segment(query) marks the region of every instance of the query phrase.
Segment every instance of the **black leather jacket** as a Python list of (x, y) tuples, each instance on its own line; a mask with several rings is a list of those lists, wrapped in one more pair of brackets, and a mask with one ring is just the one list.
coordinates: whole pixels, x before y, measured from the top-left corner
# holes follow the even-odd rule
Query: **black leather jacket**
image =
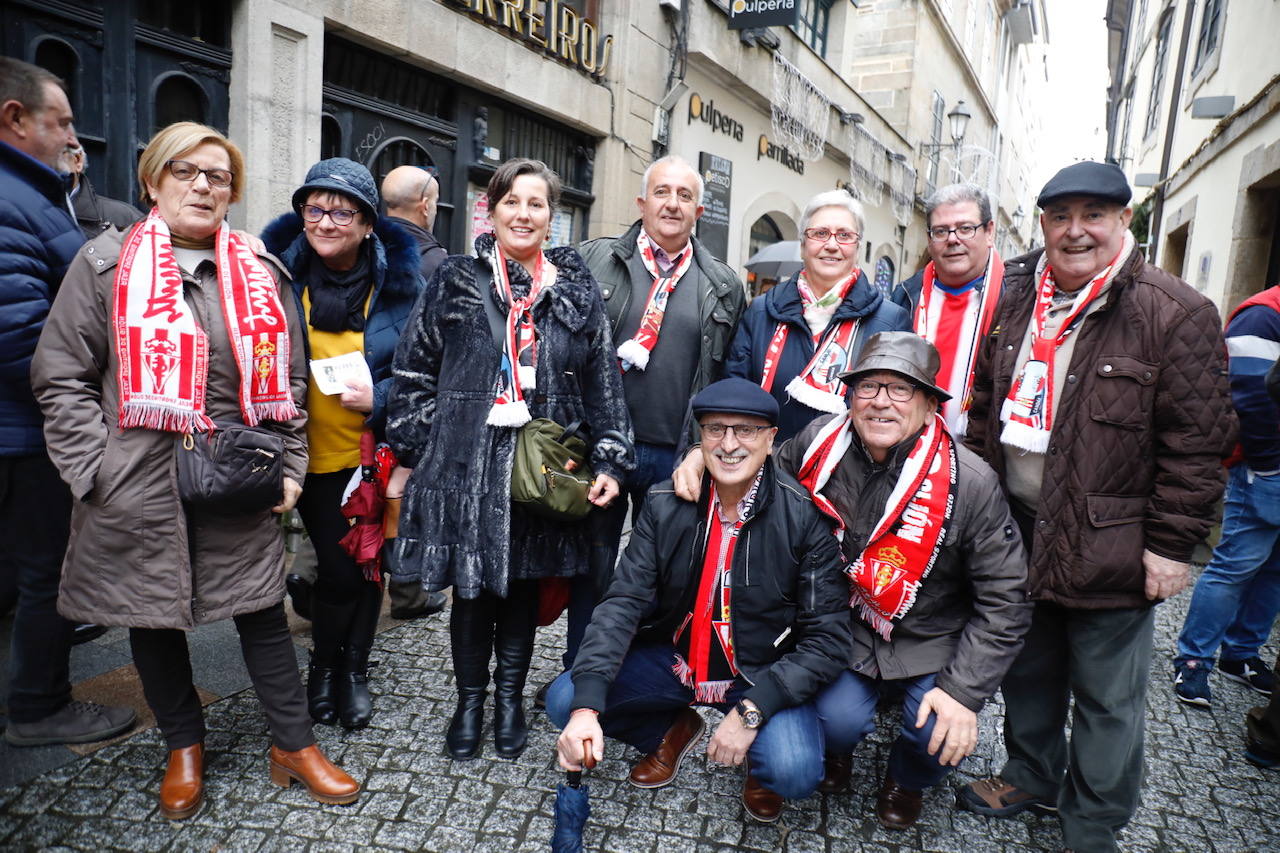
[[(846, 667), (852, 651), (848, 584), (830, 522), (821, 515), (802, 486), (776, 468), (769, 457), (753, 508), (744, 522), (731, 567), (732, 633), (738, 669), (752, 685), (745, 693), (765, 715), (807, 701)], [(693, 607), (699, 583), (705, 545), (710, 481), (705, 481), (698, 505), (676, 497), (670, 480), (651, 488), (606, 596), (596, 608), (573, 669), (574, 708), (604, 709), (606, 695), (632, 642), (670, 646), (676, 630)]]

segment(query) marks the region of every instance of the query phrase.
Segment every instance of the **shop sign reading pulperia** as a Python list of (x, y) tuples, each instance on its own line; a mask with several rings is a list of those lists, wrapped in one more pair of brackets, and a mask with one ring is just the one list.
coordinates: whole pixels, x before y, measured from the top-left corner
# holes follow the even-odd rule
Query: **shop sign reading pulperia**
[(800, 0), (731, 0), (729, 29), (761, 28), (775, 26), (796, 26), (799, 19)]
[(614, 36), (601, 34), (595, 23), (559, 0), (446, 0), (447, 4), (460, 8), (516, 39), (556, 60), (579, 69), (596, 78), (606, 76)]
[(699, 120), (709, 125), (713, 131), (720, 132), (732, 137), (736, 141), (742, 141), (744, 137), (744, 129), (742, 124), (735, 119), (717, 109), (714, 100), (704, 101), (698, 93), (694, 92), (689, 96), (688, 113), (688, 123)]

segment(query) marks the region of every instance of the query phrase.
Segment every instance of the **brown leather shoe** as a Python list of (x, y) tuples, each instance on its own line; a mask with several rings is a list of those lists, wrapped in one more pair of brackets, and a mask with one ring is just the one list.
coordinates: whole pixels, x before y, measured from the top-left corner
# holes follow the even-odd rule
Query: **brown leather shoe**
[(361, 786), (346, 773), (329, 761), (315, 744), (297, 751), (286, 752), (273, 745), (269, 753), (270, 778), (275, 785), (288, 788), (295, 779), (306, 787), (311, 797), (316, 801), (329, 804), (348, 804), (357, 800)]
[(647, 789), (659, 788), (668, 785), (674, 778), (684, 757), (697, 743), (705, 727), (704, 720), (691, 708), (685, 708), (679, 712), (673, 724), (667, 731), (657, 749), (634, 766), (629, 774), (629, 781), (634, 786)]
[(171, 750), (168, 755), (167, 768), (160, 788), (159, 803), (161, 815), (168, 820), (184, 820), (194, 815), (200, 808), (203, 802), (203, 743), (198, 743), (188, 747)]
[(779, 819), (783, 805), (783, 797), (763, 787), (750, 772), (748, 767), (742, 795), (742, 801), (748, 815), (758, 822), (767, 823), (773, 823)]
[(922, 792), (905, 788), (894, 781), (891, 776), (886, 776), (876, 799), (876, 811), (879, 821), (885, 828), (899, 830), (906, 829), (915, 823), (920, 815), (922, 807)]
[(836, 793), (847, 789), (851, 778), (852, 766), (852, 754), (828, 754), (824, 756), (824, 776), (817, 789), (820, 793), (827, 794)]

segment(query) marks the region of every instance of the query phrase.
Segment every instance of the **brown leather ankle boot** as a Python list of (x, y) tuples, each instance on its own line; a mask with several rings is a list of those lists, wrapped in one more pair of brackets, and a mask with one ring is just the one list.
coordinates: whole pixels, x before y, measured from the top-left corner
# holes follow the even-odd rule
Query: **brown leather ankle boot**
[(201, 807), (204, 793), (203, 778), (203, 743), (198, 743), (191, 746), (169, 751), (165, 775), (160, 788), (159, 803), (161, 815), (168, 820), (182, 820), (193, 816)]
[(354, 779), (327, 759), (317, 746), (313, 744), (298, 751), (286, 752), (273, 745), (269, 753), (270, 778), (275, 785), (288, 788), (295, 779), (306, 787), (310, 796), (318, 802), (343, 805), (354, 802), (359, 796), (360, 786)]

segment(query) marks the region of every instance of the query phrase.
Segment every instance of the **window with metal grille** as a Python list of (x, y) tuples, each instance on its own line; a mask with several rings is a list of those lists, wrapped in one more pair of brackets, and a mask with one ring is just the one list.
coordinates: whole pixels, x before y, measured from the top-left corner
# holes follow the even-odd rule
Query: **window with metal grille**
[(1148, 136), (1155, 130), (1160, 114), (1160, 100), (1162, 92), (1168, 48), (1169, 39), (1172, 23), (1172, 14), (1165, 14), (1159, 25), (1149, 102), (1145, 128), (1145, 132)]

